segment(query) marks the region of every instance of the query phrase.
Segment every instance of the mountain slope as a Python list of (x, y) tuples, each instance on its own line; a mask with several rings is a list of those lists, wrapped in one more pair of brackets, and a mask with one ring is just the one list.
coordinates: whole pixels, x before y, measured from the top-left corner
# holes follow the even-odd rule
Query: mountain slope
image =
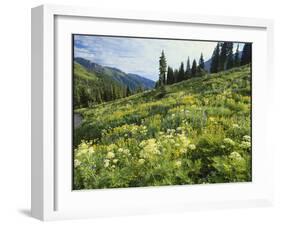
[(135, 74), (127, 74), (124, 72), (116, 68), (110, 67), (105, 67), (98, 64), (90, 61), (83, 58), (75, 58), (74, 60), (81, 65), (91, 72), (93, 72), (101, 76), (107, 77), (107, 79), (111, 79), (115, 81), (120, 83), (122, 85), (127, 87), (128, 86), (131, 91), (134, 91), (141, 87), (141, 88), (146, 89), (150, 89), (154, 88), (155, 84), (155, 82), (151, 80)]
[(76, 62), (74, 62), (74, 71), (73, 80), (74, 84), (73, 89), (73, 100), (74, 108), (88, 107), (94, 105), (104, 102), (113, 100), (125, 97), (128, 95), (127, 87), (126, 87), (107, 76), (103, 76), (93, 71), (86, 70), (83, 66)]
[[(95, 106), (92, 110), (91, 108), (77, 110), (84, 116), (85, 125), (89, 122), (97, 121), (104, 122), (105, 127), (111, 127), (112, 122), (115, 126), (123, 124), (122, 116), (126, 118), (127, 122), (140, 124), (149, 114), (150, 116), (160, 114), (163, 118), (171, 109), (184, 107), (192, 109), (196, 109), (198, 108), (205, 109), (207, 114), (213, 114), (212, 111), (223, 111), (219, 114), (229, 113), (228, 107), (231, 106), (233, 113), (237, 111), (237, 115), (242, 114), (239, 111), (240, 107), (245, 110), (243, 104), (230, 103), (227, 98), (242, 98), (244, 103), (249, 103), (250, 99), (251, 89), (250, 66), (242, 66), (244, 67), (234, 68), (227, 71), (195, 78), (177, 83), (172, 85), (165, 86), (165, 90), (155, 89), (137, 94), (110, 102)], [(216, 98), (223, 96), (221, 103), (217, 103), (212, 106), (208, 106), (208, 102), (216, 102)], [(89, 139), (88, 134), (83, 139)], [(230, 104), (224, 104), (228, 102)]]
[(84, 189), (151, 186), (212, 183), (246, 182), (252, 180), (251, 153), (251, 74), (249, 65), (238, 68), (234, 68), (228, 71), (195, 78), (157, 89), (146, 91), (124, 98), (100, 104), (93, 107), (77, 110), (83, 117), (83, 122), (74, 132), (74, 141), (75, 147), (74, 156), (76, 163), (74, 170), (74, 189)]

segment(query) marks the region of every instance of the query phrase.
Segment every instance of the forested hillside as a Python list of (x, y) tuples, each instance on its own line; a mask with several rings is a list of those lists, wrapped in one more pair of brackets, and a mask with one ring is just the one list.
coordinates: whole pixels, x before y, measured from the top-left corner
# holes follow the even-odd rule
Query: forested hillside
[(155, 86), (155, 82), (135, 74), (127, 74), (116, 68), (104, 67), (98, 64), (94, 63), (82, 58), (75, 58), (74, 65), (74, 108), (88, 107), (100, 103), (117, 99), (122, 98), (141, 91), (153, 88)]

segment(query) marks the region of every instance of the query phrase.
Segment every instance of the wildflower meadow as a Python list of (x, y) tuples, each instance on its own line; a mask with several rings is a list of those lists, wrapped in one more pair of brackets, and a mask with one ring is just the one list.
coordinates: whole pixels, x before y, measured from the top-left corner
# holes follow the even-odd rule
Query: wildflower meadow
[(114, 100), (100, 103), (90, 107), (83, 107), (75, 109), (75, 113), (82, 116), (82, 121), (80, 126), (74, 129), (73, 146), (73, 185), (75, 190), (84, 189), (119, 188), (170, 185), (205, 184), (210, 183), (248, 182), (252, 180), (251, 149), (251, 72), (249, 64), (224, 71), (205, 75), (162, 87), (144, 91)]

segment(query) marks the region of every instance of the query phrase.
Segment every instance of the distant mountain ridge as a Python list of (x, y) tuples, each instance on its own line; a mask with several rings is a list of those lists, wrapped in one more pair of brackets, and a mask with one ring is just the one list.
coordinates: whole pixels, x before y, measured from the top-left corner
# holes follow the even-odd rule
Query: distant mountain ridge
[(143, 77), (139, 75), (130, 73), (126, 73), (121, 70), (117, 68), (104, 66), (80, 57), (78, 57), (74, 59), (74, 61), (82, 66), (89, 71), (101, 75), (99, 76), (104, 76), (116, 82), (121, 84), (121, 85), (129, 87), (129, 89), (133, 91), (139, 89), (137, 88), (147, 89), (151, 89), (155, 87), (155, 82), (149, 79)]

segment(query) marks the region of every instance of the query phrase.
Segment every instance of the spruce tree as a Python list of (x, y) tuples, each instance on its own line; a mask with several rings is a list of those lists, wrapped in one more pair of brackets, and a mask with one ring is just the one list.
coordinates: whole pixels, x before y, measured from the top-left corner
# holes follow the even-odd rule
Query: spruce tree
[(168, 66), (167, 73), (167, 84), (173, 84), (174, 83), (174, 79), (173, 70), (172, 68)]
[(192, 65), (191, 71), (192, 77), (195, 77), (197, 73), (197, 63), (195, 59), (194, 58)]
[(205, 65), (203, 55), (203, 53), (201, 53), (199, 61), (199, 68), (203, 70), (205, 70)]
[(155, 84), (154, 88), (157, 89), (159, 86), (159, 80), (155, 82)]
[(96, 96), (97, 103), (101, 103), (102, 101), (101, 95), (101, 91), (99, 88), (97, 91), (97, 98)]
[(236, 53), (235, 51), (234, 60), (234, 64), (233, 62), (234, 66), (235, 67), (241, 66), (240, 65), (239, 50), (239, 44), (237, 44)]
[(159, 86), (163, 86), (165, 83), (166, 77), (165, 79), (166, 75), (166, 69), (167, 65), (165, 56), (164, 51), (165, 50), (162, 50), (161, 55), (159, 61)]
[(129, 86), (127, 86), (126, 91), (126, 96), (130, 96), (131, 94), (131, 92)]
[(218, 42), (213, 52), (211, 60), (210, 72), (213, 73), (217, 73), (219, 68), (219, 62), (220, 46)]
[(252, 44), (250, 43), (245, 43), (245, 44), (243, 48), (241, 59), (241, 63), (239, 64), (243, 65), (251, 63), (252, 59)]
[(178, 77), (179, 72), (176, 68), (173, 73), (174, 77), (173, 75), (174, 79), (173, 77), (174, 84), (175, 83), (179, 82)]
[(189, 56), (187, 62), (186, 66), (185, 77), (186, 79), (190, 78), (191, 74), (190, 60)]
[(184, 64), (182, 61), (179, 69), (178, 78), (178, 80), (179, 82), (184, 80), (185, 78)]
[(221, 44), (221, 48), (219, 58), (219, 71), (221, 71), (225, 70), (226, 63), (227, 57), (227, 42), (222, 42)]
[(233, 60), (233, 42), (227, 42), (226, 47), (226, 68), (227, 70), (233, 68), (234, 63)]

